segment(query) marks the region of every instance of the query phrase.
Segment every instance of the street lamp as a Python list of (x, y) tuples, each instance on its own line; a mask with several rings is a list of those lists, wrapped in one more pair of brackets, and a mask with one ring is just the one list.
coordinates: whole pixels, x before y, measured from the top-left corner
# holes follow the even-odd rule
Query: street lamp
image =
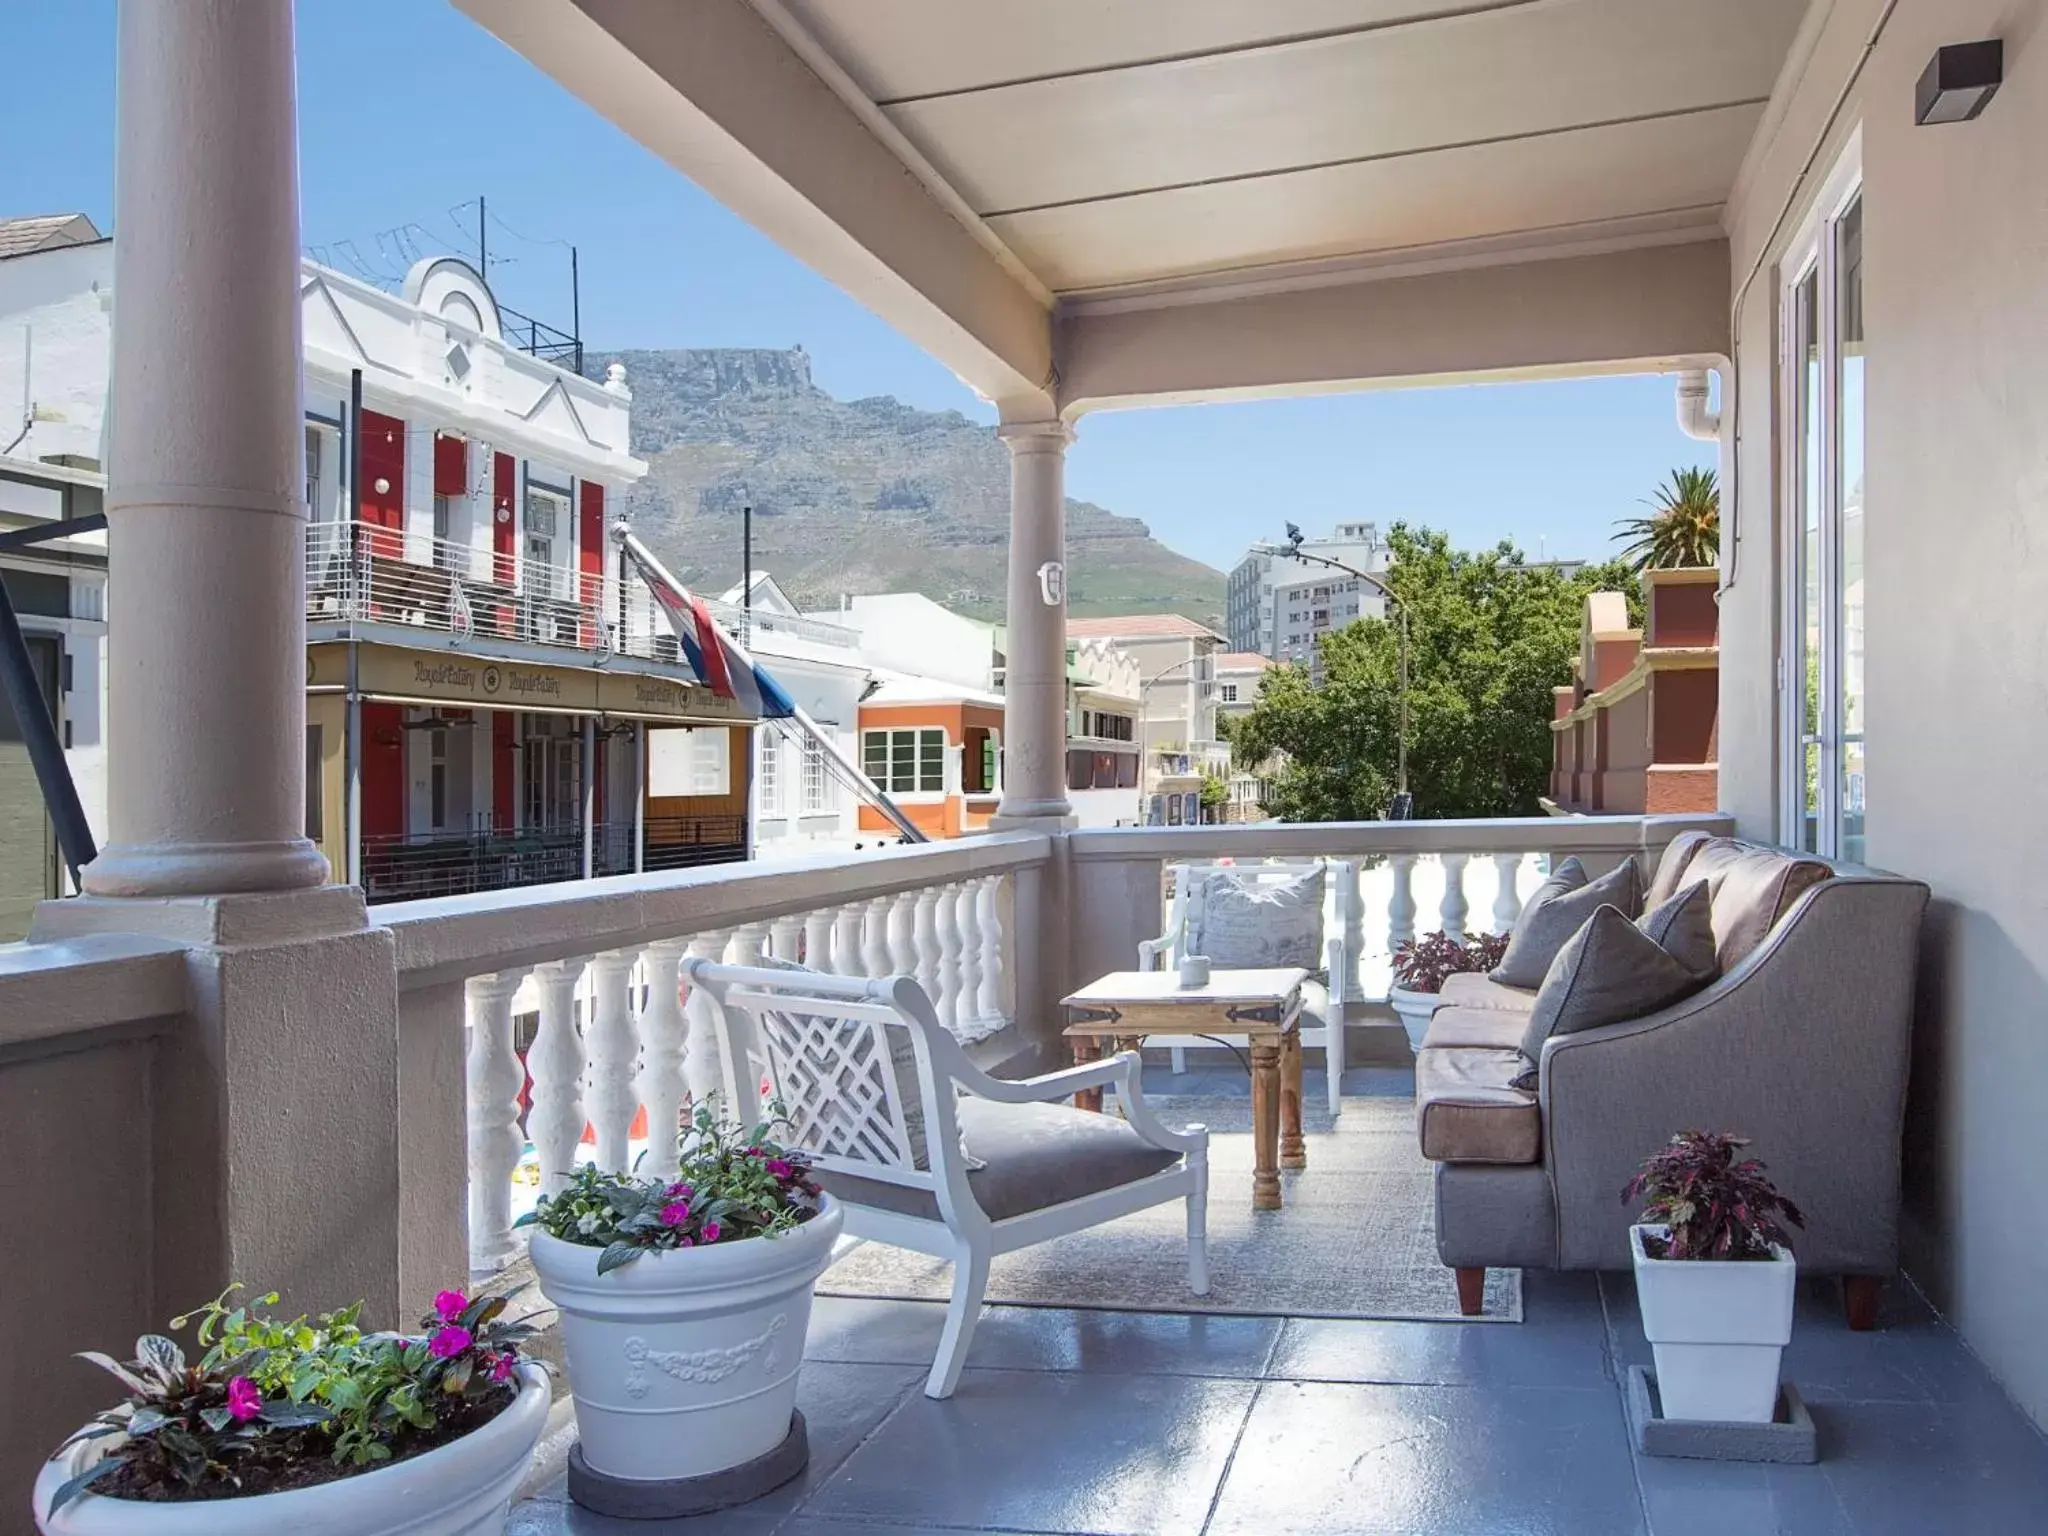
[(1408, 604), (1382, 579), (1330, 557), (1302, 550), (1303, 535), (1297, 524), (1286, 523), (1287, 542), (1255, 544), (1252, 548), (1255, 553), (1317, 565), (1340, 571), (1368, 584), (1394, 605), (1399, 616), (1397, 693), (1399, 716), (1397, 756), (1397, 796), (1389, 819), (1404, 820), (1412, 809), (1412, 799), (1409, 793), (1407, 765), (1410, 728), (1409, 706), (1410, 620)]

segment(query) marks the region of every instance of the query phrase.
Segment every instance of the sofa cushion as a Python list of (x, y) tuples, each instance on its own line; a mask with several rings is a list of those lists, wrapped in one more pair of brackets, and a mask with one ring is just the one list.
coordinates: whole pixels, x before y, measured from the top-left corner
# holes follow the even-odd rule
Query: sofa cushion
[(1535, 990), (1503, 985), (1487, 973), (1456, 973), (1447, 978), (1440, 991), (1443, 1006), (1508, 1012), (1526, 1016), (1535, 1003)]
[(1208, 957), (1215, 969), (1298, 967), (1315, 972), (1322, 967), (1324, 869), (1320, 866), (1277, 876), (1256, 866), (1240, 870), (1217, 870), (1205, 876), (1199, 924), (1186, 935), (1189, 952)]
[(1716, 838), (1704, 841), (1684, 867), (1686, 882), (1705, 881), (1711, 891), (1712, 919), (1719, 968), (1725, 973), (1746, 958), (1807, 890), (1832, 876), (1831, 867), (1823, 861), (1732, 839)]
[(1459, 1048), (1518, 1049), (1527, 1025), (1527, 1013), (1500, 1009), (1444, 1005), (1432, 1015), (1423, 1038), (1424, 1048)]
[(1431, 1161), (1514, 1164), (1537, 1162), (1541, 1144), (1541, 1121), (1536, 1094), (1512, 1086), (1522, 1064), (1518, 1051), (1474, 1048), (1443, 1049), (1426, 1047), (1417, 1054), (1416, 1075), (1417, 1126), (1423, 1156)]
[[(957, 1103), (962, 1137), (972, 1142), (985, 1165), (968, 1173), (968, 1183), (977, 1203), (992, 1220), (1004, 1220), (1130, 1183), (1170, 1168), (1181, 1160), (1178, 1152), (1149, 1145), (1119, 1116), (1080, 1110), (1063, 1103), (1006, 1104), (967, 1095)], [(934, 1193), (850, 1174), (818, 1170), (817, 1180), (837, 1197), (864, 1205), (937, 1220), (941, 1213)]]
[(1573, 1033), (1644, 1016), (1681, 999), (1710, 981), (1715, 974), (1707, 887), (1696, 882), (1635, 924), (1614, 907), (1601, 907), (1560, 951), (1529, 1014), (1519, 1046), (1525, 1060), (1521, 1083), (1527, 1087), (1549, 1036)]
[(1703, 844), (1712, 839), (1709, 833), (1694, 830), (1681, 833), (1667, 844), (1652, 875), (1644, 894), (1644, 908), (1648, 910), (1660, 905), (1678, 892), (1684, 880), (1687, 865)]
[(1579, 884), (1570, 882), (1577, 859), (1571, 859), (1533, 894), (1516, 922), (1500, 964), (1489, 975), (1504, 986), (1539, 989), (1559, 951), (1600, 906), (1613, 906), (1630, 920), (1640, 911), (1640, 873), (1633, 860), (1626, 860), (1597, 880), (1585, 881), (1582, 868), (1577, 870)]

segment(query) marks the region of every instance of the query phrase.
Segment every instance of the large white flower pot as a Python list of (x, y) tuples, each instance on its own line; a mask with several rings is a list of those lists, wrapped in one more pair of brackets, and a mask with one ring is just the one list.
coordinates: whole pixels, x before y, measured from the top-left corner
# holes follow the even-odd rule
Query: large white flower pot
[(1438, 993), (1416, 991), (1396, 986), (1390, 989), (1388, 996), (1390, 1005), (1400, 1020), (1409, 1040), (1411, 1051), (1419, 1052), (1429, 1021), (1443, 1001)]
[(1666, 1227), (1639, 1224), (1630, 1228), (1634, 1274), (1644, 1332), (1654, 1351), (1658, 1396), (1665, 1419), (1735, 1422), (1771, 1422), (1778, 1396), (1780, 1355), (1791, 1336), (1797, 1269), (1791, 1254), (1781, 1247), (1770, 1260), (1724, 1261), (1654, 1259), (1645, 1252), (1643, 1235), (1666, 1236)]
[(546, 1372), (528, 1361), (521, 1366), (520, 1391), (512, 1404), (477, 1430), (423, 1455), (309, 1488), (246, 1497), (185, 1502), (146, 1502), (84, 1492), (52, 1516), (48, 1506), (58, 1488), (100, 1456), (110, 1440), (95, 1440), (73, 1446), (45, 1464), (34, 1486), (33, 1507), (38, 1529), (47, 1536), (495, 1536), (504, 1529), (509, 1508), (545, 1426), (551, 1396)]
[(617, 1479), (660, 1481), (702, 1476), (750, 1462), (779, 1446), (789, 1433), (814, 1281), (828, 1265), (843, 1222), (842, 1208), (827, 1196), (816, 1216), (790, 1232), (690, 1249), (651, 1252), (600, 1277), (595, 1270), (600, 1248), (567, 1243), (535, 1229), (530, 1252), (542, 1292), (559, 1307), (583, 1459), (593, 1471)]

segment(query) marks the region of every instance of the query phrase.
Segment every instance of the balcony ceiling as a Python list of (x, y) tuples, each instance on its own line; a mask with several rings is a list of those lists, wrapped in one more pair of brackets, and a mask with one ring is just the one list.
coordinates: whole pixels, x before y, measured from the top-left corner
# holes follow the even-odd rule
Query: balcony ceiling
[(1649, 242), (1713, 230), (1798, 26), (1807, 0), (1422, 0), (975, 0), (756, 0), (756, 7), (791, 40), (819, 47), (1026, 269), (1056, 295), (1071, 298), (1299, 268), (1419, 259), (1503, 245)]

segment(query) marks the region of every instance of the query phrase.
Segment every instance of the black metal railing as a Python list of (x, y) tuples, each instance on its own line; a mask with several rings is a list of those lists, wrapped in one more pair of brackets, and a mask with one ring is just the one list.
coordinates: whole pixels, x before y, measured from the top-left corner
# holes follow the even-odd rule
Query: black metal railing
[(580, 375), (583, 369), (584, 347), (579, 337), (514, 310), (500, 303), (498, 307), (504, 340), (517, 349)]
[[(461, 831), (365, 836), (361, 875), (367, 900), (374, 903), (473, 893), (583, 879), (584, 838), (579, 824), (506, 830), (488, 825)], [(650, 818), (644, 827), (644, 870), (663, 870), (742, 860), (746, 857), (744, 817), (728, 816)], [(592, 871), (598, 876), (633, 873), (636, 833), (633, 821), (603, 822), (592, 830)]]

